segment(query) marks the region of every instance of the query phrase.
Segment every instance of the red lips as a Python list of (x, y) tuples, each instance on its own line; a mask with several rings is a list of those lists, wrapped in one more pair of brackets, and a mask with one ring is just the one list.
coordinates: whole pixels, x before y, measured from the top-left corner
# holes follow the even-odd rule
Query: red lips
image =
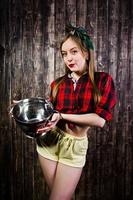
[(69, 67), (72, 68), (74, 67), (74, 64), (69, 64)]

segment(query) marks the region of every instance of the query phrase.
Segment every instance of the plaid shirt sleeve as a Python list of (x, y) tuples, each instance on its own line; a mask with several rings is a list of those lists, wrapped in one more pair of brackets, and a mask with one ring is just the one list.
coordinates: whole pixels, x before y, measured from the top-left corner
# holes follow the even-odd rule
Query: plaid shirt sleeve
[(107, 121), (113, 120), (112, 119), (112, 110), (116, 103), (116, 96), (114, 84), (112, 77), (110, 75), (106, 75), (106, 80), (104, 86), (102, 87), (101, 94), (101, 98), (100, 102), (96, 107), (95, 113), (102, 117), (103, 118)]
[(62, 77), (58, 78), (57, 79), (52, 81), (50, 85), (50, 93), (49, 98), (50, 102), (54, 104), (53, 101), (52, 92), (54, 88), (58, 82), (59, 80), (60, 82), (60, 79), (64, 78)]

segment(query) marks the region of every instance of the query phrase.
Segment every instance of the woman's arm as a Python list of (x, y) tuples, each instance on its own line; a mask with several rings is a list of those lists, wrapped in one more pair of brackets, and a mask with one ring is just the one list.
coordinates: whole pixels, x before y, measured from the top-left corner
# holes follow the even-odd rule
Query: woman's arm
[(82, 125), (86, 125), (91, 126), (101, 127), (101, 128), (103, 127), (105, 123), (105, 119), (102, 118), (98, 115), (94, 113), (84, 114), (67, 114), (61, 113), (62, 119), (63, 119), (67, 121)]
[(88, 126), (94, 126), (103, 128), (102, 127), (104, 126), (105, 122), (105, 120), (98, 115), (94, 113), (86, 114), (70, 114), (58, 113), (54, 113), (54, 114), (50, 122), (49, 122), (43, 127), (38, 129), (37, 132), (39, 134), (41, 134), (43, 132), (48, 131), (55, 127), (55, 126), (59, 120), (63, 120), (75, 123), (76, 124), (78, 124)]

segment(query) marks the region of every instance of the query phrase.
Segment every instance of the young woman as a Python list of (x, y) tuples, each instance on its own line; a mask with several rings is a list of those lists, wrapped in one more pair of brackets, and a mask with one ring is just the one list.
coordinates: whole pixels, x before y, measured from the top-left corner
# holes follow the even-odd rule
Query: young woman
[(112, 116), (111, 112), (116, 102), (115, 90), (113, 80), (109, 74), (102, 72), (95, 72), (93, 44), (85, 29), (81, 27), (73, 27), (71, 26), (68, 33), (62, 42), (60, 47), (61, 53), (66, 69), (66, 74), (58, 79), (53, 81), (51, 85), (51, 94), (50, 98), (55, 110), (59, 111), (53, 115), (52, 122), (49, 122), (46, 127), (38, 130), (38, 133), (53, 130), (62, 136), (53, 146), (37, 145), (37, 150), (41, 167), (46, 181), (51, 191), (50, 200), (70, 200), (79, 181), (85, 163), (88, 144), (87, 134), (91, 126), (99, 127), (103, 127), (106, 121), (112, 120)]

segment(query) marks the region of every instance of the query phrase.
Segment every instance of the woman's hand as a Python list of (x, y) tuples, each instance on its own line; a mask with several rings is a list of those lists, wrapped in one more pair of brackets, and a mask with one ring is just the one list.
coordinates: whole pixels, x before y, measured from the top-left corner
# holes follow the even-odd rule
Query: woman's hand
[(14, 105), (20, 102), (22, 100), (13, 100), (13, 105)]
[(37, 133), (36, 131), (37, 134), (42, 134), (42, 133), (50, 131), (51, 129), (55, 127), (59, 120), (62, 119), (61, 114), (59, 113), (54, 113), (51, 120), (47, 122), (49, 123), (45, 124), (44, 123), (44, 127), (42, 124), (42, 127), (37, 129)]
[(12, 116), (12, 111), (14, 106), (16, 106), (14, 105), (18, 103), (22, 100), (13, 100), (11, 105), (10, 108), (8, 108), (9, 115), (10, 113)]

